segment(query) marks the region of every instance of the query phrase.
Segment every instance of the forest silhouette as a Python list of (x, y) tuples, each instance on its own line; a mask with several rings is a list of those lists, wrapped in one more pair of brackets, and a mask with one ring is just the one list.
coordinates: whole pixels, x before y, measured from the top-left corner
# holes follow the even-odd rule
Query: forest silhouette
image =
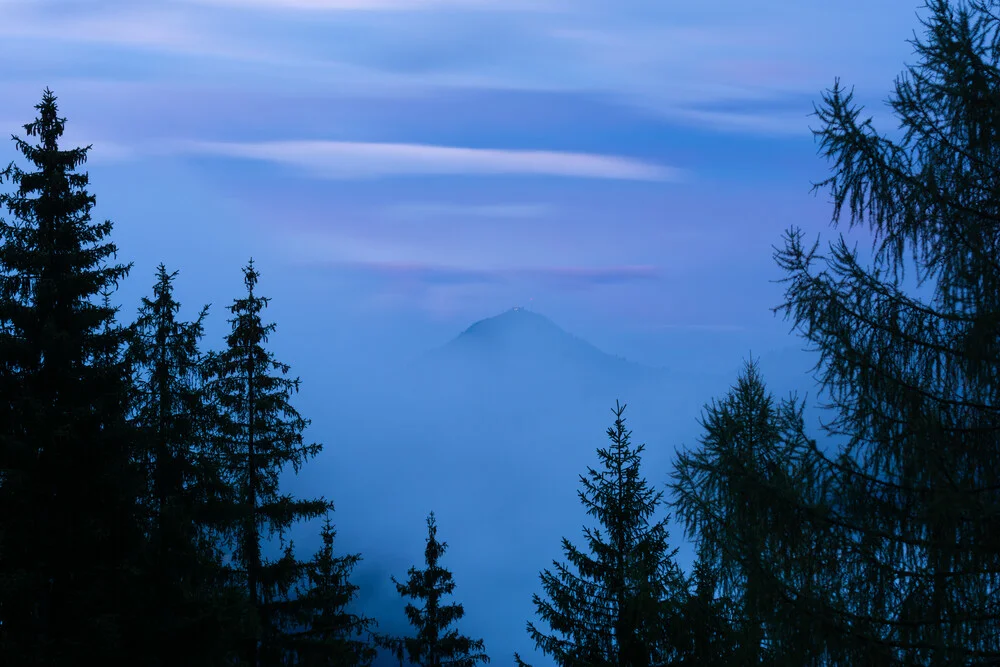
[[(1000, 3), (930, 1), (922, 37), (912, 42), (919, 60), (898, 78), (889, 102), (904, 131), (898, 142), (880, 135), (838, 80), (816, 107), (816, 138), (832, 174), (814, 187), (833, 199), (833, 223), (868, 227), (876, 243), (869, 267), (840, 236), (823, 252), (793, 227), (773, 255), (784, 276), (785, 301), (775, 307), (816, 354), (815, 376), (829, 400), (822, 432), (808, 433), (798, 397), (775, 401), (756, 362), (750, 358), (728, 392), (704, 405), (698, 445), (678, 452), (666, 488), (652, 487), (641, 468), (644, 445), (633, 443), (624, 402), (613, 406), (605, 445), (580, 477), (582, 540), (561, 539), (562, 560), (538, 564), (537, 621), (524, 621), (534, 646), (561, 666), (866, 665), (1000, 665), (1000, 79)], [(293, 407), (301, 383), (270, 349), (265, 274), (251, 258), (243, 268), (244, 290), (227, 306), (229, 331), (217, 350), (204, 347), (205, 307), (194, 321), (179, 321), (171, 270), (161, 264), (134, 321), (124, 321), (110, 300), (132, 266), (118, 260), (111, 221), (95, 222), (85, 163), (89, 148), (60, 145), (65, 127), (54, 93), (46, 88), (33, 119), (13, 139), (19, 158), (0, 173), (0, 593), (0, 665), (32, 667), (81, 665), (250, 667), (370, 665), (382, 654), (403, 664), (468, 666), (490, 662), (489, 645), (462, 633), (461, 581), (453, 579), (433, 511), (427, 518), (426, 551), (404, 578), (392, 580), (413, 631), (404, 636), (380, 632), (379, 619), (358, 612), (352, 572), (363, 554), (343, 552), (336, 538), (333, 498), (296, 498), (283, 475), (308, 467), (323, 447), (306, 439), (309, 420)], [(293, 525), (322, 519), (319, 551), (302, 555), (288, 536)], [(689, 573), (678, 566), (668, 520), (678, 520), (698, 554)], [(901, 288), (904, 267), (934, 291), (921, 301)]]

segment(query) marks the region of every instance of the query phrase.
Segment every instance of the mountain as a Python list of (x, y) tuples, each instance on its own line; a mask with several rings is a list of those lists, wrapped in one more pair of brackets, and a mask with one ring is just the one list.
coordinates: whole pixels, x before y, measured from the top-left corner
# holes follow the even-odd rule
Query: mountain
[(443, 393), (454, 399), (475, 400), (477, 396), (493, 405), (501, 398), (518, 407), (541, 399), (550, 404), (563, 399), (578, 401), (599, 396), (613, 404), (616, 392), (636, 391), (639, 386), (663, 380), (664, 371), (645, 367), (604, 352), (587, 342), (567, 332), (544, 315), (521, 308), (513, 308), (498, 315), (476, 322), (445, 345), (426, 354), (415, 366), (420, 393)]
[[(673, 420), (678, 413), (698, 412), (707, 401), (724, 393), (735, 378), (735, 372), (724, 376), (696, 367), (683, 370), (648, 367), (608, 353), (566, 330), (541, 313), (518, 307), (475, 322), (458, 335), (408, 363), (351, 371), (352, 380), (340, 380), (350, 391), (334, 398), (341, 414), (351, 414), (369, 424), (404, 432), (435, 430), (445, 421), (455, 428), (465, 424), (506, 429), (513, 423), (520, 428), (541, 419), (555, 423), (565, 419), (577, 421), (580, 414), (595, 414), (598, 420), (606, 419), (616, 400), (630, 404), (629, 413), (642, 419)], [(387, 424), (386, 414), (394, 415)]]
[(446, 345), (428, 354), (434, 364), (472, 363), (486, 367), (548, 370), (552, 366), (600, 369), (610, 372), (641, 373), (643, 367), (602, 351), (591, 344), (567, 332), (543, 315), (519, 307), (515, 307), (496, 316), (481, 320), (473, 324)]

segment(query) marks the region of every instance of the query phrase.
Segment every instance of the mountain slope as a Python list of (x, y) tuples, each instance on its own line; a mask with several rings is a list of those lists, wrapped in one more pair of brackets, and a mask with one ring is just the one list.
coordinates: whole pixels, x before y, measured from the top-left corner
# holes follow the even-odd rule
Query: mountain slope
[(477, 322), (443, 346), (425, 354), (402, 375), (402, 379), (396, 386), (399, 398), (416, 411), (436, 409), (447, 404), (448, 413), (466, 419), (488, 421), (514, 419), (520, 422), (546, 416), (557, 420), (567, 415), (600, 408), (600, 414), (614, 405), (616, 398), (625, 401), (641, 393), (648, 395), (651, 387), (663, 385), (668, 374), (605, 353), (584, 340), (570, 334), (542, 315), (522, 309), (514, 309)]
[(473, 324), (449, 343), (427, 355), (427, 363), (440, 365), (443, 369), (457, 367), (498, 372), (509, 370), (522, 374), (526, 372), (545, 377), (555, 372), (571, 374), (623, 374), (640, 375), (653, 371), (604, 352), (587, 342), (567, 332), (543, 315), (520, 308), (514, 308), (499, 315), (481, 320)]

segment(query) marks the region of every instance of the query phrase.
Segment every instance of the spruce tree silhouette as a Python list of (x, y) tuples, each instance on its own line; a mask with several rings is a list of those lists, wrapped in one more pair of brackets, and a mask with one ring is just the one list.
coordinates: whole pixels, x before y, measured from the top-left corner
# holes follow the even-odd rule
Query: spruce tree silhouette
[(34, 171), (26, 171), (12, 163), (0, 175), (16, 187), (0, 199), (12, 218), (0, 223), (0, 490), (0, 663), (14, 665), (116, 664), (135, 656), (136, 647), (128, 645), (136, 620), (133, 575), (142, 545), (142, 525), (137, 501), (141, 488), (141, 474), (133, 462), (133, 437), (126, 419), (130, 385), (120, 352), (126, 336), (114, 320), (115, 310), (103, 300), (127, 274), (130, 266), (113, 263), (117, 247), (107, 239), (113, 223), (90, 221), (96, 198), (88, 192), (88, 173), (78, 171), (91, 147), (64, 149), (59, 145), (66, 119), (59, 117), (55, 94), (45, 89), (36, 119), (23, 127), (36, 144), (14, 136), (15, 146)]
[(333, 505), (323, 499), (299, 500), (279, 489), (279, 473), (289, 464), (296, 473), (304, 463), (322, 450), (321, 444), (304, 444), (302, 433), (309, 423), (290, 404), (291, 395), (299, 390), (299, 379), (285, 378), (291, 367), (277, 361), (264, 346), (276, 325), (262, 322), (262, 312), (270, 299), (258, 295), (255, 290), (259, 276), (252, 259), (243, 270), (246, 296), (229, 305), (231, 332), (226, 339), (226, 348), (206, 360), (209, 390), (220, 411), (217, 447), (226, 452), (228, 472), (237, 491), (228, 532), (234, 543), (232, 573), (245, 590), (256, 613), (257, 631), (245, 648), (245, 660), (253, 667), (279, 665), (289, 651), (287, 644), (288, 625), (294, 625), (294, 602), (289, 595), (303, 572), (303, 563), (296, 559), (291, 542), (284, 544), (282, 557), (270, 560), (262, 554), (263, 539), (276, 534), (283, 543), (286, 531), (297, 521), (323, 516)]
[(428, 534), (425, 551), (425, 569), (410, 568), (405, 584), (391, 578), (400, 595), (424, 602), (421, 607), (408, 602), (405, 609), (410, 624), (418, 631), (415, 637), (393, 637), (378, 634), (377, 641), (380, 646), (392, 650), (402, 665), (404, 653), (411, 663), (425, 667), (472, 667), (480, 662), (489, 662), (489, 658), (484, 652), (484, 640), (473, 640), (448, 627), (464, 617), (464, 606), (458, 603), (442, 604), (442, 598), (453, 593), (456, 585), (450, 572), (438, 563), (447, 547), (447, 543), (437, 541), (437, 528), (434, 513), (430, 512), (427, 520)]
[[(601, 469), (588, 468), (587, 475), (579, 477), (583, 489), (577, 493), (589, 516), (596, 518), (601, 528), (584, 528), (588, 552), (580, 550), (563, 537), (562, 547), (569, 564), (554, 562), (555, 571), (545, 570), (539, 575), (547, 600), (536, 594), (532, 599), (542, 620), (554, 631), (547, 635), (530, 622), (526, 626), (537, 647), (561, 665), (628, 665), (643, 667), (665, 664), (682, 656), (681, 645), (674, 634), (687, 593), (683, 574), (674, 560), (677, 550), (668, 548), (668, 516), (653, 522), (653, 516), (662, 501), (663, 493), (652, 489), (640, 474), (641, 455), (646, 446), (631, 446), (631, 432), (625, 428), (624, 406), (616, 402), (613, 425), (607, 429), (610, 447), (597, 449)], [(525, 665), (519, 655), (515, 653), (515, 663)]]

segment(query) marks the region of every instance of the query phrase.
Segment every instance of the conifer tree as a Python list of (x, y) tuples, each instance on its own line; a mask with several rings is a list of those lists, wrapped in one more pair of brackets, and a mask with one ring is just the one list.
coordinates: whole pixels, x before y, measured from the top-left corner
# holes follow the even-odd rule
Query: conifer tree
[[(529, 622), (526, 628), (538, 647), (561, 665), (604, 665), (644, 667), (670, 664), (681, 657), (674, 634), (686, 593), (686, 582), (674, 559), (677, 550), (668, 548), (667, 516), (653, 523), (653, 516), (662, 501), (662, 492), (654, 491), (640, 475), (641, 454), (646, 446), (633, 447), (623, 416), (625, 406), (616, 403), (614, 425), (606, 431), (612, 445), (597, 450), (602, 469), (588, 468), (588, 476), (579, 478), (584, 489), (577, 493), (589, 516), (595, 517), (603, 529), (584, 527), (589, 553), (580, 550), (563, 537), (562, 546), (570, 565), (554, 561), (555, 572), (544, 570), (540, 576), (547, 598), (532, 596), (540, 617), (555, 633), (546, 635)], [(523, 665), (519, 656), (515, 654), (516, 663)]]
[(474, 640), (459, 634), (458, 629), (447, 629), (464, 616), (464, 607), (461, 603), (442, 604), (442, 598), (453, 593), (455, 586), (451, 572), (439, 565), (439, 561), (447, 547), (447, 543), (438, 541), (436, 537), (437, 528), (433, 511), (427, 518), (428, 535), (425, 550), (425, 569), (410, 568), (405, 584), (391, 577), (400, 595), (423, 603), (420, 607), (408, 602), (404, 610), (410, 623), (416, 630), (416, 636), (398, 638), (379, 635), (376, 640), (381, 647), (392, 649), (402, 665), (404, 651), (410, 662), (423, 667), (473, 667), (479, 662), (489, 663), (489, 658), (484, 652), (484, 640)]
[[(889, 102), (903, 130), (898, 141), (879, 135), (838, 81), (817, 110), (821, 151), (834, 164), (831, 177), (815, 186), (832, 193), (834, 222), (868, 226), (874, 238), (872, 259), (866, 264), (840, 237), (825, 256), (803, 242), (802, 231), (792, 228), (775, 256), (786, 275), (785, 301), (779, 308), (819, 353), (818, 377), (837, 416), (825, 427), (848, 441), (833, 455), (814, 448), (830, 478), (836, 501), (819, 506), (803, 501), (812, 535), (836, 537), (831, 548), (816, 552), (820, 559), (837, 560), (838, 587), (812, 589), (779, 576), (772, 583), (792, 614), (824, 624), (823, 642), (853, 656), (853, 663), (918, 665), (993, 664), (1000, 661), (1000, 531), (996, 530), (1000, 507), (1000, 394), (1000, 235), (997, 231), (1000, 194), (1000, 3), (928, 1), (924, 37), (913, 40), (917, 61), (898, 78)], [(915, 296), (903, 281), (906, 268), (928, 291), (928, 297)]]
[[(787, 526), (797, 518), (789, 512), (786, 497), (805, 492), (805, 485), (815, 483), (800, 464), (803, 453), (801, 407), (794, 399), (775, 405), (755, 362), (749, 361), (732, 389), (722, 401), (712, 401), (701, 420), (705, 433), (697, 450), (679, 452), (672, 477), (673, 505), (688, 530), (687, 534), (698, 542), (700, 577), (711, 574), (734, 622), (729, 638), (734, 642), (732, 658), (737, 664), (773, 664), (780, 660), (804, 665), (811, 656), (809, 648), (788, 641), (792, 619), (779, 618), (771, 580), (775, 572), (783, 572), (789, 577), (803, 574), (792, 563), (809, 561), (814, 555), (795, 540), (794, 528)], [(701, 594), (707, 602), (709, 591), (702, 589)]]
[(203, 308), (194, 322), (177, 321), (180, 304), (173, 298), (173, 281), (178, 272), (169, 273), (160, 263), (152, 299), (143, 297), (137, 320), (131, 326), (127, 358), (133, 374), (134, 393), (131, 418), (140, 446), (136, 449), (147, 483), (143, 499), (149, 543), (143, 563), (148, 660), (150, 665), (217, 664), (233, 647), (241, 611), (239, 594), (225, 582), (219, 530), (224, 528), (214, 508), (231, 499), (231, 490), (226, 483), (221, 458), (210, 439), (210, 414), (202, 381), (202, 355), (198, 348), (208, 307)]
[(687, 648), (679, 665), (695, 667), (722, 667), (735, 663), (734, 653), (735, 643), (732, 611), (735, 604), (718, 594), (719, 569), (711, 547), (704, 541), (698, 544), (696, 559), (688, 580), (689, 592), (681, 613), (683, 625), (681, 631), (673, 634), (678, 638), (678, 643)]
[(349, 581), (350, 573), (362, 557), (358, 554), (334, 556), (334, 543), (336, 530), (327, 515), (321, 533), (322, 545), (311, 562), (305, 566), (306, 578), (305, 586), (299, 589), (295, 602), (296, 618), (301, 629), (293, 634), (289, 643), (296, 657), (294, 664), (303, 667), (345, 667), (370, 665), (376, 656), (376, 649), (369, 640), (375, 620), (348, 612), (346, 608), (356, 596), (359, 587)]
[(243, 652), (250, 667), (268, 667), (279, 664), (288, 657), (284, 630), (290, 621), (290, 592), (302, 573), (302, 563), (295, 559), (292, 545), (285, 542), (282, 557), (271, 560), (264, 555), (265, 540), (277, 535), (282, 542), (288, 529), (296, 522), (321, 516), (333, 507), (323, 499), (301, 500), (279, 490), (279, 475), (289, 464), (296, 473), (305, 462), (322, 450), (321, 444), (304, 444), (302, 434), (308, 423), (290, 403), (291, 395), (299, 390), (299, 380), (285, 377), (291, 367), (277, 361), (264, 346), (276, 325), (263, 323), (261, 314), (270, 299), (257, 295), (255, 289), (259, 276), (252, 259), (243, 270), (247, 294), (230, 305), (232, 331), (226, 338), (226, 348), (208, 359), (210, 391), (219, 409), (218, 446), (227, 451), (228, 472), (238, 494), (229, 529), (232, 547), (232, 572), (245, 590), (256, 613), (258, 630)]
[(58, 143), (66, 125), (48, 88), (36, 108), (39, 116), (23, 128), (37, 143), (14, 136), (16, 148), (34, 170), (26, 172), (12, 162), (0, 175), (16, 187), (0, 199), (12, 218), (0, 222), (0, 389), (4, 393), (0, 428), (0, 664), (31, 665), (119, 664), (129, 656), (135, 621), (132, 581), (143, 538), (137, 503), (140, 479), (132, 460), (132, 437), (126, 420), (130, 385), (120, 354), (125, 334), (114, 322), (115, 309), (101, 299), (126, 276), (130, 266), (113, 263), (117, 247), (107, 239), (113, 223), (90, 221), (96, 198), (87, 191), (88, 175), (76, 170), (85, 162), (89, 148), (62, 149)]

